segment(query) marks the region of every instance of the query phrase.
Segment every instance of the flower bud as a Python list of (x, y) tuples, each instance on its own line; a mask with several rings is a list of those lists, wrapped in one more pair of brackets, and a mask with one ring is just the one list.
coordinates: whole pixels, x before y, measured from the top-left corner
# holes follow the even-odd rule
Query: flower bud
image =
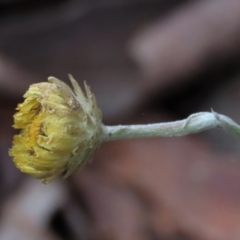
[(62, 174), (67, 177), (74, 171), (88, 162), (94, 152), (99, 146), (101, 142), (102, 128), (102, 117), (101, 112), (97, 106), (95, 98), (85, 82), (85, 86), (86, 96), (72, 76), (69, 76), (72, 83), (74, 92), (63, 82), (53, 77), (49, 77), (48, 82), (32, 84), (24, 96), (25, 101), (17, 106), (18, 111), (14, 116), (14, 128), (21, 129), (20, 134), (14, 136), (13, 145), (9, 152), (16, 166), (23, 172), (31, 175), (39, 179), (43, 179), (43, 183), (48, 183), (58, 176)]

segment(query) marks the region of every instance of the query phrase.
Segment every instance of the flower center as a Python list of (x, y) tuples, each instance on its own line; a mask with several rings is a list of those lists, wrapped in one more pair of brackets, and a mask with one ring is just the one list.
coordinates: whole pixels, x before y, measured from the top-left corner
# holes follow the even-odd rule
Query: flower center
[(33, 147), (36, 146), (37, 142), (37, 137), (39, 134), (41, 130), (42, 121), (43, 117), (43, 113), (40, 113), (34, 117), (33, 121), (29, 124), (27, 130), (26, 128), (27, 138), (27, 148), (33, 150)]

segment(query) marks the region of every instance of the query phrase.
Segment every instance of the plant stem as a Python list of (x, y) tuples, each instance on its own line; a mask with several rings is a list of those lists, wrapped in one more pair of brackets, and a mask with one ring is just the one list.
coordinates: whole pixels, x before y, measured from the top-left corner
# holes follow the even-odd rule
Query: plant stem
[(110, 141), (114, 140), (131, 138), (148, 137), (154, 137), (158, 136), (169, 137), (182, 136), (190, 134), (196, 133), (207, 130), (212, 128), (219, 127), (226, 131), (228, 133), (236, 137), (240, 140), (240, 126), (228, 117), (218, 113), (211, 111), (213, 112), (204, 112), (196, 113), (191, 115), (187, 118), (183, 120), (171, 122), (151, 124), (141, 125), (135, 125), (103, 126), (103, 141)]

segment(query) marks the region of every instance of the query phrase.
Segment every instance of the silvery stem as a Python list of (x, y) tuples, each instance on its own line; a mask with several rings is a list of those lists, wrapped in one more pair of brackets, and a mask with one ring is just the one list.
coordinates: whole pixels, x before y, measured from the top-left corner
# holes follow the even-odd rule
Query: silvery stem
[(240, 126), (228, 117), (218, 113), (214, 112), (200, 112), (191, 115), (187, 118), (183, 120), (163, 123), (150, 124), (142, 125), (135, 125), (103, 126), (103, 141), (108, 141), (120, 139), (134, 138), (147, 137), (155, 137), (159, 136), (166, 137), (182, 136), (190, 134), (196, 133), (207, 130), (212, 128), (219, 127), (226, 131), (228, 133), (236, 137), (240, 140)]

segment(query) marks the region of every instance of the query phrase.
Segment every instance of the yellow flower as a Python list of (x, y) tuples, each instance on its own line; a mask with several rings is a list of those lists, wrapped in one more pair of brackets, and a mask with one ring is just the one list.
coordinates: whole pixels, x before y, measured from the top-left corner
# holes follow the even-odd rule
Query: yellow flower
[(29, 89), (24, 96), (25, 101), (17, 106), (18, 111), (14, 116), (14, 123), (13, 127), (21, 130), (19, 135), (15, 135), (13, 141), (13, 146), (9, 153), (17, 167), (23, 172), (43, 180), (44, 183), (48, 183), (62, 173), (66, 178), (74, 171), (88, 162), (93, 153), (100, 144), (102, 131), (102, 118), (101, 111), (98, 109), (95, 98), (85, 82), (85, 86), (86, 96), (72, 76), (69, 76), (73, 86), (74, 92), (63, 82), (53, 77), (48, 78), (49, 82), (40, 83), (31, 85)]

